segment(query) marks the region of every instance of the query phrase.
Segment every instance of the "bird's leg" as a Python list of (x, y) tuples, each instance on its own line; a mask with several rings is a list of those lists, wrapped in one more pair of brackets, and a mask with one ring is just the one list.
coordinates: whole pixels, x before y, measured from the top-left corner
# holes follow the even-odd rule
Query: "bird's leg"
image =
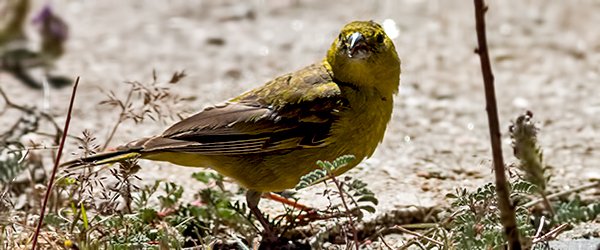
[(295, 200), (291, 200), (281, 195), (274, 193), (267, 192), (269, 193), (263, 193), (263, 197), (271, 200), (276, 201), (307, 213), (316, 213), (316, 209), (310, 207), (306, 205), (299, 203)]
[(272, 241), (276, 241), (277, 238), (271, 225), (265, 218), (259, 209), (258, 206), (262, 194), (263, 193), (251, 190), (246, 191), (246, 198), (247, 204), (250, 210), (260, 223), (264, 229), (263, 236), (264, 240)]

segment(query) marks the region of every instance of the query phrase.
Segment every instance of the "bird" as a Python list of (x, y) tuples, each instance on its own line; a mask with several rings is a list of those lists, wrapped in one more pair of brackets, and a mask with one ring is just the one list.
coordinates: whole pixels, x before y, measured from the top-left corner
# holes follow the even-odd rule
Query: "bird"
[(353, 21), (344, 26), (329, 48), (324, 59), (293, 72), (279, 76), (261, 86), (216, 105), (207, 107), (198, 113), (180, 121), (165, 130), (162, 134), (133, 141), (119, 147), (115, 151), (97, 154), (63, 163), (63, 167), (72, 168), (91, 164), (102, 165), (137, 158), (158, 161), (164, 161), (183, 166), (211, 168), (223, 175), (231, 178), (247, 189), (246, 200), (248, 206), (263, 228), (263, 235), (270, 235), (272, 229), (257, 206), (262, 194), (294, 188), (302, 176), (318, 168), (315, 162), (319, 160), (333, 160), (342, 155), (354, 155), (356, 160), (336, 170), (333, 174), (339, 175), (354, 167), (362, 160), (371, 156), (382, 140), (393, 111), (393, 97), (398, 92), (400, 81), (400, 61), (393, 42), (380, 25), (373, 21)]

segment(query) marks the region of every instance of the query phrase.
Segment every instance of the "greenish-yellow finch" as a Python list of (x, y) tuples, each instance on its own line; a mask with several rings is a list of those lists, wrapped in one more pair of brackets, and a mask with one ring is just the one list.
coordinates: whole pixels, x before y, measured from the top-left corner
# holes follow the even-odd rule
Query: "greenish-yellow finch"
[(257, 207), (261, 192), (279, 191), (294, 187), (302, 176), (315, 169), (317, 160), (333, 160), (342, 155), (354, 155), (357, 160), (339, 170), (334, 174), (340, 174), (357, 165), (362, 159), (371, 156), (382, 139), (393, 110), (393, 95), (399, 90), (400, 62), (393, 44), (380, 25), (372, 21), (355, 21), (344, 26), (323, 60), (294, 72), (280, 76), (255, 89), (248, 91), (221, 104), (207, 108), (194, 115), (175, 124), (159, 135), (141, 139), (120, 147), (118, 151), (99, 154), (69, 162), (64, 165), (73, 166), (92, 163), (105, 164), (136, 157), (159, 161), (165, 161), (184, 166), (211, 168), (226, 176), (230, 177), (249, 190), (247, 197), (249, 206), (260, 219), (263, 226), (268, 227), (260, 217)]

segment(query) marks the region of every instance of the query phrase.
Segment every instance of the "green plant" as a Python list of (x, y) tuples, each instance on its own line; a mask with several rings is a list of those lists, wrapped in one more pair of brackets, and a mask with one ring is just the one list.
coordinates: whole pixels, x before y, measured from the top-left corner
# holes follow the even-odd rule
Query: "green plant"
[(580, 197), (577, 194), (574, 198), (559, 203), (556, 207), (556, 213), (552, 220), (552, 224), (556, 225), (564, 223), (577, 223), (596, 220), (600, 214), (600, 202), (587, 203), (582, 201)]
[[(296, 185), (296, 190), (300, 190), (312, 185), (322, 182), (329, 179), (336, 185), (337, 190), (333, 191), (327, 187), (322, 194), (326, 195), (333, 194), (338, 196), (344, 200), (347, 196), (349, 202), (355, 206), (347, 211), (354, 211), (357, 215), (362, 216), (362, 211), (373, 213), (376, 211), (375, 206), (379, 203), (373, 192), (368, 188), (366, 183), (358, 179), (353, 178), (349, 176), (345, 176), (341, 182), (337, 180), (334, 174), (336, 170), (343, 167), (347, 164), (355, 159), (355, 157), (351, 155), (344, 155), (346, 156), (341, 156), (331, 162), (325, 161), (319, 161), (316, 163), (320, 168), (312, 171), (301, 178), (300, 182)], [(329, 210), (338, 207), (334, 205), (328, 208)], [(339, 204), (338, 206), (342, 206), (345, 204)]]
[[(335, 190), (328, 187), (323, 191), (323, 195), (330, 201), (330, 205), (325, 212), (332, 214), (328, 218), (335, 218), (339, 215), (345, 216), (348, 220), (348, 225), (354, 242), (354, 246), (359, 250), (360, 244), (358, 236), (359, 232), (356, 228), (354, 218), (362, 219), (363, 211), (374, 213), (375, 207), (378, 203), (374, 193), (367, 188), (367, 184), (357, 179), (347, 176), (341, 181), (336, 178), (335, 172), (356, 158), (351, 155), (346, 155), (336, 158), (333, 162), (325, 161), (316, 161), (319, 168), (303, 176), (296, 187), (296, 191), (329, 179), (335, 186)], [(331, 203), (331, 195), (339, 197), (340, 204)], [(352, 208), (349, 204), (353, 204)]]
[(547, 188), (547, 184), (551, 176), (543, 161), (543, 153), (541, 147), (538, 145), (537, 134), (539, 130), (536, 126), (533, 120), (533, 113), (528, 110), (525, 114), (518, 116), (509, 128), (509, 132), (511, 137), (514, 156), (520, 161), (517, 165), (518, 169), (523, 173), (522, 178), (535, 185), (536, 192), (542, 197), (545, 207), (551, 214), (555, 213), (553, 208), (546, 196)]
[[(452, 206), (458, 209), (455, 213), (449, 227), (448, 234), (452, 237), (451, 241), (457, 249), (499, 249), (504, 247), (506, 240), (502, 230), (502, 225), (500, 220), (496, 197), (496, 190), (493, 184), (489, 183), (470, 193), (465, 189), (458, 189), (455, 194), (450, 194), (446, 197), (453, 199)], [(533, 226), (530, 222), (530, 213), (526, 208), (517, 205), (515, 209), (516, 211), (517, 226), (522, 236), (528, 237), (532, 237), (534, 232)], [(509, 184), (511, 200), (524, 200), (528, 197), (536, 187), (526, 181), (516, 181)]]
[[(518, 117), (509, 130), (513, 141), (512, 147), (519, 162), (518, 167), (522, 173), (509, 180), (508, 185), (509, 197), (512, 201), (516, 214), (516, 225), (522, 241), (533, 247), (542, 241), (555, 236), (561, 232), (553, 230), (564, 228), (567, 223), (576, 223), (594, 220), (600, 212), (600, 202), (584, 203), (577, 197), (552, 203), (547, 195), (548, 189), (548, 184), (551, 174), (543, 163), (541, 147), (537, 143), (537, 135), (539, 131), (532, 118), (533, 114), (529, 112)], [(446, 195), (452, 200), (450, 216), (433, 231), (440, 242), (446, 242), (451, 249), (501, 249), (505, 247), (507, 241), (503, 232), (497, 200), (496, 188), (491, 182), (473, 191), (468, 191), (464, 189), (458, 189), (456, 193)], [(541, 196), (546, 209), (550, 215), (550, 220), (546, 219), (544, 211), (536, 211), (530, 208), (537, 203), (535, 195)], [(543, 231), (552, 235), (542, 235)], [(431, 244), (425, 241), (424, 245)], [(587, 185), (591, 188), (595, 185)]]

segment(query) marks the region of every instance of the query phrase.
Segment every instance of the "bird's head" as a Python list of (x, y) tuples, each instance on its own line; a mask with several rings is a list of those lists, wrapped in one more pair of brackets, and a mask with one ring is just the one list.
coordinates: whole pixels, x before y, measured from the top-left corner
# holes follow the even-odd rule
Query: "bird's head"
[(374, 87), (384, 94), (391, 94), (397, 92), (399, 83), (400, 67), (400, 62), (393, 43), (380, 25), (372, 21), (354, 21), (344, 26), (330, 48), (325, 59), (326, 63), (330, 65), (336, 80), (355, 85), (358, 87)]

